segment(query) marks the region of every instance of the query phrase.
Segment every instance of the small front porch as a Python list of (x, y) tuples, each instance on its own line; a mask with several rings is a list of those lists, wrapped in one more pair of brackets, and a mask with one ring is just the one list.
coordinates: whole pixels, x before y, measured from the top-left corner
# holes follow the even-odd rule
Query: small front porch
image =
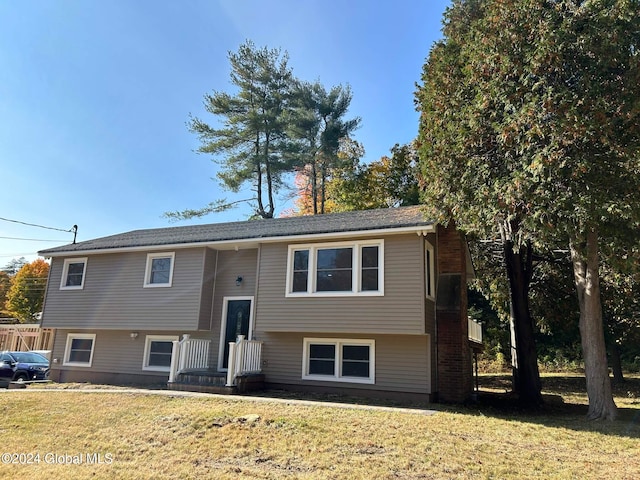
[(211, 340), (193, 339), (188, 335), (184, 335), (182, 340), (173, 342), (172, 357), (169, 378), (167, 385), (170, 390), (191, 391), (207, 393), (232, 394), (240, 394), (263, 389), (264, 385), (264, 376), (261, 371), (262, 359), (262, 342), (253, 340), (246, 340), (244, 336), (239, 335), (236, 342), (229, 342), (228, 367), (225, 373), (209, 366)]

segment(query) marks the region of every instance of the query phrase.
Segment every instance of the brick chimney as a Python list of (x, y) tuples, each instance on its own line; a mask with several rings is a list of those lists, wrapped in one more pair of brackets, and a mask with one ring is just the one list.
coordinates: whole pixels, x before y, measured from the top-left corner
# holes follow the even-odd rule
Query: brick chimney
[(468, 337), (467, 298), (467, 247), (465, 239), (453, 226), (445, 227), (438, 226), (437, 234), (438, 276), (436, 307), (437, 377), (438, 401), (450, 403), (463, 403), (473, 392), (472, 353)]

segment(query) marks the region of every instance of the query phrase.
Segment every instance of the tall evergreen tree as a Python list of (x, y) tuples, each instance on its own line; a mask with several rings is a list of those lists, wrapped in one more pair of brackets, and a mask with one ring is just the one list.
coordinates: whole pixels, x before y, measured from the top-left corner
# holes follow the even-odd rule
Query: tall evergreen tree
[(313, 83), (305, 82), (298, 82), (295, 91), (295, 107), (291, 130), (292, 136), (298, 140), (298, 157), (300, 165), (299, 175), (308, 180), (304, 188), (309, 191), (313, 214), (324, 213), (327, 200), (327, 184), (333, 172), (343, 166), (339, 152), (341, 142), (360, 126), (360, 118), (356, 117), (348, 120), (344, 118), (350, 106), (352, 95), (350, 87), (335, 86), (328, 91), (317, 81)]
[[(261, 218), (272, 218), (275, 210), (275, 196), (282, 183), (282, 176), (292, 170), (294, 159), (289, 155), (290, 141), (287, 132), (291, 95), (294, 79), (288, 64), (288, 55), (278, 49), (256, 48), (252, 41), (246, 41), (236, 53), (229, 53), (231, 83), (239, 89), (234, 95), (222, 92), (205, 95), (204, 104), (206, 110), (223, 122), (222, 128), (214, 128), (198, 117), (190, 117), (189, 129), (199, 137), (201, 144), (198, 152), (214, 155), (217, 163), (222, 167), (218, 177), (224, 187), (237, 193), (244, 184), (249, 183), (256, 196), (248, 200), (255, 203), (255, 213)], [(221, 198), (203, 208), (164, 213), (166, 217), (176, 220), (198, 217), (230, 208), (233, 204)]]
[[(465, 230), (479, 234), (502, 234), (507, 260), (511, 251), (524, 256), (524, 280), (530, 279), (530, 247), (552, 239), (569, 243), (580, 312), (580, 330), (589, 399), (589, 418), (612, 418), (616, 415), (607, 369), (599, 286), (600, 247), (629, 241), (618, 232), (637, 230), (640, 207), (640, 102), (640, 21), (638, 1), (517, 0), (509, 3), (497, 0), (455, 0), (445, 15), (444, 39), (435, 45), (426, 63), (417, 99), (421, 115), (420, 138), (424, 173), (431, 180), (426, 187), (426, 201), (437, 207), (443, 221), (453, 219)], [(521, 323), (528, 329), (530, 318)]]

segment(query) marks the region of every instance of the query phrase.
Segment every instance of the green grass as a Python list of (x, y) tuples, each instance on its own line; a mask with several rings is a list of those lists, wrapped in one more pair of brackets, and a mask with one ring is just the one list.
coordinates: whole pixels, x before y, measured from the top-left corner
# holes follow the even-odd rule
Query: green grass
[[(462, 407), (427, 405), (437, 410), (435, 415), (316, 406), (213, 397), (201, 398), (124, 393), (106, 393), (84, 387), (0, 392), (3, 407), (0, 434), (3, 453), (40, 455), (39, 462), (26, 465), (0, 463), (0, 478), (21, 479), (43, 478), (64, 479), (104, 478), (149, 479), (179, 478), (254, 479), (529, 479), (640, 479), (640, 378), (636, 377), (615, 391), (620, 414), (615, 422), (587, 422), (583, 379), (576, 376), (544, 376), (546, 409), (526, 413), (499, 394), (509, 387), (507, 376), (482, 376), (481, 387), (493, 395), (482, 396), (479, 404)], [(81, 465), (61, 463), (81, 459)], [(96, 465), (97, 453), (104, 463)], [(357, 401), (353, 399), (331, 398), (342, 401)]]

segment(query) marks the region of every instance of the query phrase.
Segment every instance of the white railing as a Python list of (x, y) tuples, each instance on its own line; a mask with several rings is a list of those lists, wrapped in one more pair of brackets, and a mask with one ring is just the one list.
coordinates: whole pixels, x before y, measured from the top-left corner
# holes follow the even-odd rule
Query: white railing
[(236, 342), (229, 342), (229, 350), (227, 379), (226, 386), (234, 386), (236, 378), (242, 374), (261, 373), (261, 358), (262, 342), (254, 340), (246, 340), (244, 336), (240, 334)]
[(468, 338), (472, 341), (481, 344), (483, 340), (482, 331), (482, 324), (476, 320), (468, 317)]
[(191, 339), (189, 334), (184, 334), (182, 340), (177, 341), (173, 341), (171, 364), (168, 382), (174, 382), (176, 376), (180, 373), (191, 370), (208, 369), (209, 365), (209, 349), (211, 341), (204, 339)]

